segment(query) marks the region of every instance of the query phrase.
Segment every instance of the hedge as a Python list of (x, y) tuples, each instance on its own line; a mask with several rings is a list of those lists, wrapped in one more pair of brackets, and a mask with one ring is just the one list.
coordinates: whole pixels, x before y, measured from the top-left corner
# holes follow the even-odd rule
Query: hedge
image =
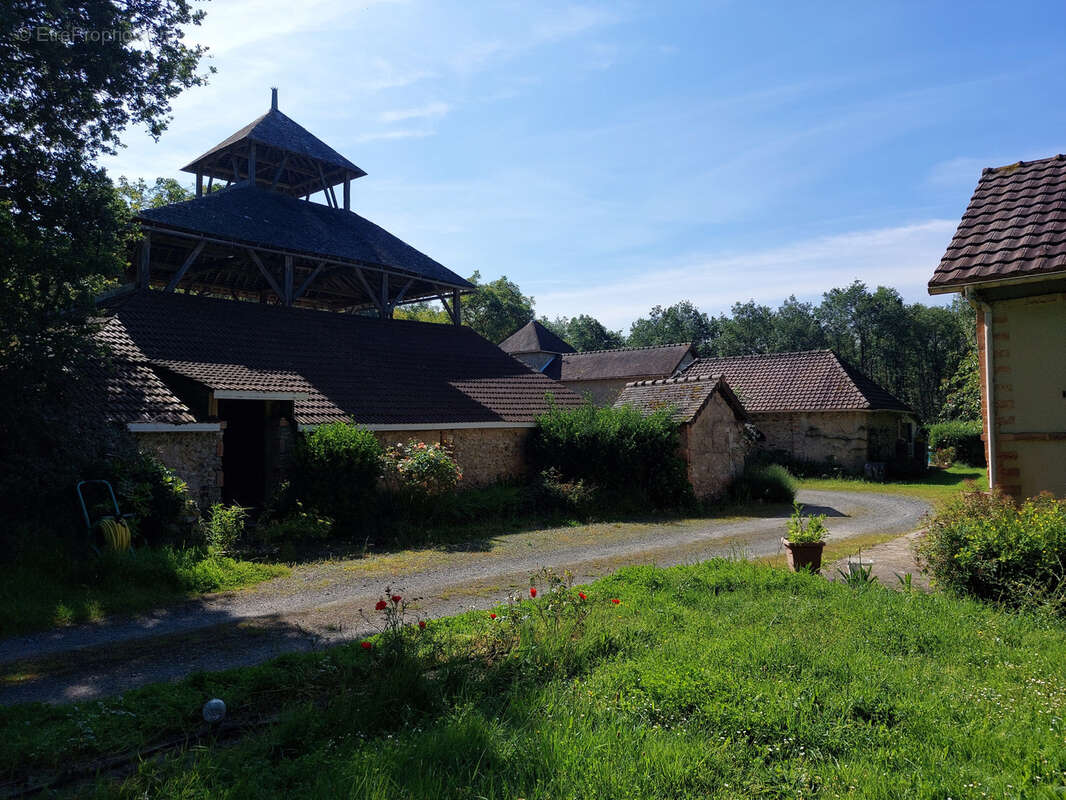
[(948, 448), (955, 448), (956, 460), (968, 466), (986, 466), (984, 443), (982, 439), (983, 426), (980, 421), (951, 421), (929, 425), (929, 449), (934, 452)]

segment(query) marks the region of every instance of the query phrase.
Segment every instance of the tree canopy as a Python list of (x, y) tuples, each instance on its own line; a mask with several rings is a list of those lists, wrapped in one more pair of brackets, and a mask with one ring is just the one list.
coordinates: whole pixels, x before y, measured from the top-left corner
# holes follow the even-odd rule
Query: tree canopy
[(624, 346), (626, 340), (621, 331), (610, 331), (598, 320), (586, 314), (571, 317), (559, 316), (552, 320), (542, 316), (539, 321), (563, 339), (579, 352), (607, 349), (614, 349)]
[(627, 342), (629, 347), (639, 347), (690, 342), (703, 354), (718, 334), (718, 327), (715, 321), (688, 301), (682, 301), (666, 308), (658, 304), (652, 308), (647, 318), (641, 317), (632, 324)]
[[(122, 273), (131, 232), (128, 209), (95, 161), (100, 154), (115, 152), (128, 125), (142, 125), (157, 138), (169, 122), (170, 102), (181, 90), (203, 83), (206, 76), (197, 70), (205, 49), (185, 44), (183, 26), (199, 23), (203, 15), (185, 0), (85, 0), (79, 3), (21, 0), (0, 6), (0, 214), (0, 443), (1, 479), (13, 475), (38, 480), (23, 459), (79, 437), (57, 432), (69, 416), (58, 411), (71, 398), (80, 368), (92, 351), (85, 323), (93, 296)], [(54, 464), (76, 461), (54, 452)], [(50, 441), (43, 441), (44, 431), (54, 431)]]

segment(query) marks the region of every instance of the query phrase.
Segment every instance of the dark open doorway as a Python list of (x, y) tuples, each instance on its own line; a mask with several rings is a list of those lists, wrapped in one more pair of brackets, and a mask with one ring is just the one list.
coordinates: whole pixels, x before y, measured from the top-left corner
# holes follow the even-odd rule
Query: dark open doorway
[(267, 469), (266, 464), (268, 420), (267, 402), (259, 400), (218, 400), (218, 416), (227, 423), (224, 432), (222, 461), (224, 478), (222, 495), (224, 502), (252, 507), (262, 506), (267, 492)]

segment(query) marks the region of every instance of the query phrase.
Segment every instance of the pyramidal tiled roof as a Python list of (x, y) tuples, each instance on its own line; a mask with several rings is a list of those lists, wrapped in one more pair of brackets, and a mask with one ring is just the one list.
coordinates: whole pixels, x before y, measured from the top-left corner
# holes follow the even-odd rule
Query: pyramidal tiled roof
[(141, 290), (108, 302), (110, 315), (99, 336), (111, 353), (117, 376), (108, 386), (111, 415), (121, 422), (155, 421), (180, 423), (200, 420), (181, 391), (191, 383), (203, 389), (294, 393), (296, 418), (301, 425), (347, 420), (365, 424), (530, 423), (548, 408), (548, 394), (562, 407), (581, 405), (578, 395), (506, 354), (467, 327), (376, 318), (147, 290)]
[(956, 291), (967, 285), (1053, 273), (1066, 273), (1066, 155), (1029, 162), (1021, 162), (997, 168), (985, 169), (951, 242), (928, 284), (931, 293)]
[(347, 170), (353, 173), (352, 177), (366, 176), (364, 171), (300, 125), (275, 108), (267, 112), (222, 141), (184, 167), (183, 171), (196, 172), (197, 165), (214, 155), (243, 140), (252, 141), (312, 159), (333, 167)]
[(912, 411), (909, 407), (830, 350), (810, 351), (716, 358), (698, 358), (683, 371), (682, 376), (699, 377), (724, 376), (748, 412), (858, 410), (881, 410)]
[(499, 347), (506, 352), (512, 354), (517, 354), (541, 352), (558, 354), (575, 352), (574, 348), (537, 320), (532, 320), (500, 343)]
[(632, 382), (627, 384), (614, 404), (615, 407), (631, 406), (647, 414), (667, 408), (673, 409), (675, 419), (682, 423), (693, 422), (710, 397), (718, 392), (732, 408), (739, 419), (747, 421), (746, 410), (722, 375), (708, 375), (704, 377), (693, 376)]

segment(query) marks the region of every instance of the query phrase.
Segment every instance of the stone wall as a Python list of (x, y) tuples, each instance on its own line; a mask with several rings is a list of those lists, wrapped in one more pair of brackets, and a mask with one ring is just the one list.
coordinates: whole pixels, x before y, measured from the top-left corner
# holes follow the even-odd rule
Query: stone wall
[(221, 500), (223, 437), (223, 431), (214, 431), (169, 432), (139, 432), (134, 434), (142, 449), (153, 454), (179, 477), (187, 483), (190, 496), (202, 510)]
[(815, 462), (833, 461), (847, 471), (857, 474), (861, 473), (868, 458), (867, 412), (858, 411), (836, 411), (832, 412), (772, 412), (751, 414), (752, 421), (765, 438), (759, 447), (771, 453), (780, 453), (795, 460)]
[(531, 428), (476, 428), (472, 429), (459, 429), (412, 431), (375, 431), (375, 436), (386, 446), (415, 440), (430, 443), (437, 443), (448, 447), (462, 470), (464, 486), (482, 486), (506, 479), (524, 478), (527, 472), (526, 445)]
[(744, 423), (737, 419), (733, 409), (716, 393), (710, 399), (695, 420), (681, 427), (682, 454), (688, 464), (688, 476), (697, 497), (701, 499), (712, 499), (723, 495), (735, 479), (743, 470), (748, 450), (748, 446), (744, 437)]
[[(911, 415), (893, 411), (854, 411), (751, 413), (752, 422), (765, 437), (759, 448), (797, 460), (818, 463), (833, 462), (849, 473), (861, 474), (867, 461), (902, 465), (915, 456), (913, 437), (916, 421)], [(901, 437), (905, 433), (909, 436), (901, 447)], [(901, 427), (901, 421), (911, 425), (904, 431)]]

